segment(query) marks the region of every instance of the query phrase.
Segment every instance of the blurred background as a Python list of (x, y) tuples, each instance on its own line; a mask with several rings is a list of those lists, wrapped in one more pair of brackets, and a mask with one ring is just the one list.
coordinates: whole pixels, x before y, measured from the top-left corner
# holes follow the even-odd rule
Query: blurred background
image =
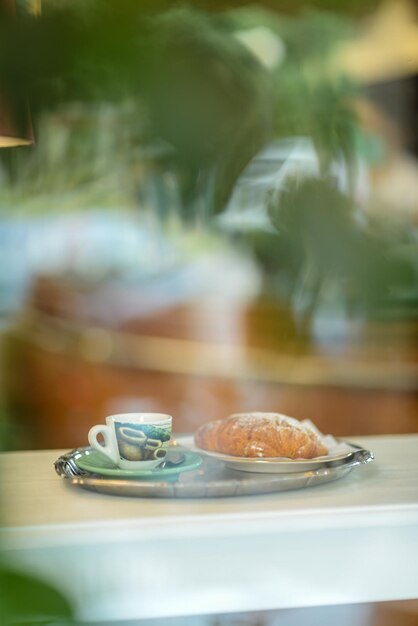
[(343, 435), (418, 432), (418, 4), (412, 0), (266, 0), (258, 3), (194, 0), (186, 4), (157, 0), (0, 0), (0, 443), (3, 449), (72, 448), (86, 443), (87, 430), (113, 412), (158, 411), (172, 413), (176, 432), (190, 432), (205, 421), (246, 410), (276, 411), (313, 420), (322, 431)]
[(1, 421), (10, 448), (66, 448), (84, 444), (89, 427), (111, 413), (129, 411), (163, 411), (174, 415), (176, 431), (192, 431), (202, 422), (244, 410), (272, 410), (314, 420), (321, 429), (339, 435), (417, 431), (418, 179), (417, 175), (418, 33), (416, 4), (407, 0), (372, 2), (193, 2), (187, 7), (171, 2), (69, 2), (3, 1), (0, 78), (0, 211)]

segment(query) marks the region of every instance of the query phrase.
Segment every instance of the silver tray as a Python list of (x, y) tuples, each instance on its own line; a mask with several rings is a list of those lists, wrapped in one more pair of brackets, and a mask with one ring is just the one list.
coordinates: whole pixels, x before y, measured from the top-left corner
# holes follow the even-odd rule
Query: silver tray
[(203, 462), (199, 469), (179, 474), (177, 481), (161, 481), (105, 478), (85, 472), (77, 467), (75, 460), (86, 448), (76, 449), (60, 457), (55, 463), (55, 469), (58, 475), (70, 483), (88, 490), (114, 496), (166, 498), (199, 498), (239, 496), (279, 492), (310, 487), (330, 482), (344, 477), (355, 468), (373, 460), (373, 453), (354, 444), (349, 443), (356, 451), (339, 461), (331, 461), (324, 464), (319, 469), (289, 474), (266, 474), (242, 472), (227, 468), (220, 462), (208, 457), (203, 458)]

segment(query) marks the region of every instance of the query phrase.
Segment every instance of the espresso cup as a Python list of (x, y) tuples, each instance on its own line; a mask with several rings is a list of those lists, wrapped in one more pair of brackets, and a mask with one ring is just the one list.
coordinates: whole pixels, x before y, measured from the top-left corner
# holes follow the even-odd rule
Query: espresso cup
[[(166, 414), (154, 413), (126, 413), (108, 416), (106, 420), (106, 425), (96, 425), (91, 428), (88, 434), (88, 439), (91, 447), (109, 458), (114, 464), (123, 469), (151, 469), (159, 465), (165, 458), (171, 436), (172, 424), (172, 417)], [(104, 444), (100, 443), (97, 438), (100, 433), (103, 437)]]

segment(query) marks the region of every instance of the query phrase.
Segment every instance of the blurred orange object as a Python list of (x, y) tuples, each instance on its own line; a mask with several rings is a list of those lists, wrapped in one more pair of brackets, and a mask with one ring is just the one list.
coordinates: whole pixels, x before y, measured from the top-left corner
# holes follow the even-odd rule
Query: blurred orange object
[(375, 605), (371, 626), (418, 626), (418, 600), (410, 600), (410, 601), (382, 603)]
[(223, 417), (233, 412), (257, 410), (282, 412), (300, 418), (311, 418), (322, 431), (338, 435), (353, 435), (416, 432), (418, 425), (418, 373), (417, 354), (413, 347), (417, 329), (414, 323), (379, 323), (343, 337), (329, 337), (326, 345), (316, 346), (297, 337), (290, 315), (276, 303), (255, 301), (237, 308), (236, 302), (193, 300), (152, 313), (117, 317), (129, 295), (131, 311), (136, 298), (141, 299), (141, 292), (128, 293), (110, 289), (90, 288), (69, 280), (43, 277), (36, 282), (27, 311), (9, 335), (7, 355), (7, 392), (10, 411), (24, 436), (22, 446), (42, 448), (74, 447), (85, 444), (87, 430), (110, 413), (136, 411), (166, 412), (174, 415), (174, 429), (178, 432), (193, 431), (204, 422)]

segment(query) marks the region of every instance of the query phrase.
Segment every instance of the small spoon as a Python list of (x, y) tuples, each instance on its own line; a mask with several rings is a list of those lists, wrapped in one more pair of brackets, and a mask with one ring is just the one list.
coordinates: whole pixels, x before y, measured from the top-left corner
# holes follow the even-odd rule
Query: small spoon
[(166, 455), (161, 464), (158, 465), (156, 469), (161, 469), (167, 467), (174, 467), (179, 465), (184, 462), (185, 456), (182, 452), (170, 450)]

